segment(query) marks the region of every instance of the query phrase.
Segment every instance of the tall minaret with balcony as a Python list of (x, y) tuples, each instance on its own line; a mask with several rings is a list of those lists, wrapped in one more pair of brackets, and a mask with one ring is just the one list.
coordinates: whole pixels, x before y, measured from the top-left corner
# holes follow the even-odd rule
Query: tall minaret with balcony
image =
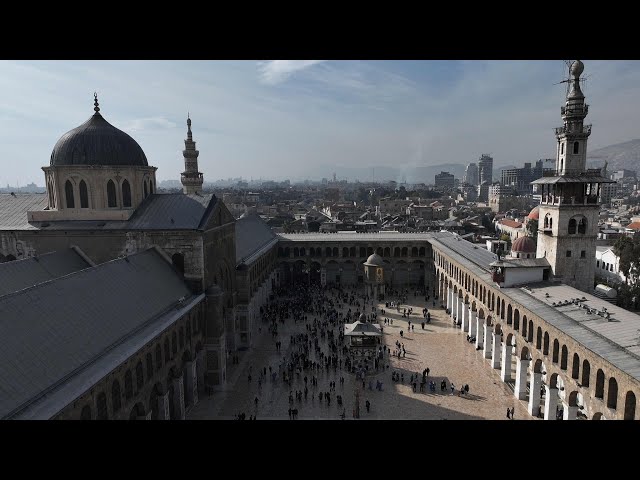
[(191, 124), (190, 118), (188, 115), (187, 124), (188, 129), (187, 134), (187, 139), (185, 139), (185, 150), (183, 150), (183, 154), (185, 165), (185, 170), (181, 175), (181, 182), (183, 186), (183, 192), (186, 194), (194, 194), (202, 191), (203, 179), (203, 174), (198, 171), (198, 158), (199, 152), (196, 148), (196, 144), (192, 137)]
[(600, 184), (612, 182), (601, 176), (599, 169), (586, 170), (587, 140), (591, 132), (591, 125), (584, 125), (584, 120), (588, 112), (588, 107), (580, 87), (580, 76), (584, 70), (584, 64), (577, 59), (569, 68), (569, 85), (565, 106), (560, 108), (564, 125), (556, 129), (557, 146), (556, 165), (555, 169), (544, 170), (544, 176), (532, 183), (537, 184), (543, 196), (539, 208), (539, 220), (537, 250), (537, 257), (547, 259), (551, 267), (551, 274), (569, 285), (590, 293), (594, 287), (595, 268), (594, 264), (595, 250), (598, 228)]

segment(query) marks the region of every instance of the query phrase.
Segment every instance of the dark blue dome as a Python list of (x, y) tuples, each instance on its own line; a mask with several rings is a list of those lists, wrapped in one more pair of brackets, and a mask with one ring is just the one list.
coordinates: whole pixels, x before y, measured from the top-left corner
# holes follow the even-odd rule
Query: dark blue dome
[(102, 117), (97, 111), (88, 121), (64, 134), (55, 145), (50, 160), (50, 166), (75, 165), (136, 166), (148, 166), (147, 158), (138, 143), (129, 135), (113, 126)]

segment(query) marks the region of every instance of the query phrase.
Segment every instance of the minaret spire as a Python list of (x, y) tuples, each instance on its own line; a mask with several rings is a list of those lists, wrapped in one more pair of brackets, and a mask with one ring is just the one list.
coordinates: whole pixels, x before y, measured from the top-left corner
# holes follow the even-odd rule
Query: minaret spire
[(186, 194), (194, 194), (198, 192), (201, 192), (203, 183), (203, 174), (198, 171), (198, 158), (199, 152), (196, 148), (196, 143), (193, 139), (192, 135), (190, 114), (188, 112), (187, 125), (187, 139), (185, 139), (185, 149), (183, 150), (183, 154), (185, 165), (185, 170), (181, 175), (181, 181), (183, 185), (183, 192)]
[(100, 109), (99, 106), (97, 94), (98, 93), (94, 92), (94, 108), (95, 114), (99, 114)]

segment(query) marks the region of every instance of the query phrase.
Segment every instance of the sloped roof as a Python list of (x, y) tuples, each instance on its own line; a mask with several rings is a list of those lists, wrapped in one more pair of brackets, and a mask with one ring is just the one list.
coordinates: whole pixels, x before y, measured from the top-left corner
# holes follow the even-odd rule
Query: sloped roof
[(265, 221), (257, 215), (252, 214), (235, 221), (236, 247), (236, 264), (240, 264), (244, 259), (245, 263), (253, 254), (258, 252), (264, 247), (271, 245), (272, 242), (277, 242), (277, 236)]
[[(143, 252), (86, 269), (0, 298), (0, 336), (3, 340), (0, 352), (0, 418), (13, 416), (46, 393), (47, 397), (89, 368), (139, 330), (163, 315), (175, 309), (181, 298), (188, 301), (193, 296), (180, 275), (154, 248)], [(118, 364), (108, 367), (104, 373), (108, 372)]]
[(637, 230), (640, 230), (640, 222), (633, 222), (629, 224), (625, 227), (625, 228)]
[(69, 248), (64, 250), (22, 260), (0, 263), (0, 297), (30, 287), (34, 285), (67, 275), (74, 272), (88, 268), (92, 266), (75, 248)]
[(504, 218), (505, 219), (500, 220), (500, 222), (499, 223), (508, 227), (515, 228), (520, 228), (522, 225), (522, 223), (512, 220)]
[(357, 321), (353, 323), (345, 325), (345, 336), (378, 336), (382, 334), (381, 330), (379, 325), (371, 323), (366, 323)]
[(15, 194), (15, 196), (10, 194), (0, 194), (0, 230), (37, 229), (28, 223), (27, 212), (35, 210), (43, 210), (48, 204), (48, 198), (46, 194)]

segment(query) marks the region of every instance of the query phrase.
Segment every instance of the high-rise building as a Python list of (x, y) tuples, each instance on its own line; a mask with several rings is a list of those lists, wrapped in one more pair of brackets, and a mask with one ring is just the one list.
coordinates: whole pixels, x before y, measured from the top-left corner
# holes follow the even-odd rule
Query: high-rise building
[(476, 187), (479, 183), (478, 167), (476, 163), (469, 163), (465, 170), (464, 182), (468, 184)]
[(454, 175), (443, 171), (439, 174), (435, 174), (435, 186), (438, 187), (454, 188)]
[(502, 170), (501, 179), (502, 185), (511, 187), (516, 190), (519, 195), (530, 195), (532, 192), (532, 187), (531, 182), (543, 176), (543, 166), (544, 160), (538, 160), (533, 168), (531, 167), (531, 163), (525, 163), (523, 168), (506, 169)]
[(584, 70), (584, 64), (577, 59), (570, 67), (569, 89), (565, 105), (561, 109), (564, 126), (556, 128), (557, 146), (557, 158), (555, 171), (545, 172), (545, 176), (532, 182), (541, 186), (542, 199), (539, 208), (539, 220), (537, 250), (537, 258), (547, 258), (554, 276), (562, 278), (563, 282), (581, 290), (589, 292), (593, 290), (595, 269), (594, 262), (598, 229), (599, 199), (600, 185), (612, 182), (602, 176), (600, 169), (586, 170), (587, 140), (591, 132), (591, 125), (584, 125), (584, 120), (588, 112), (588, 106), (580, 87), (580, 76)]
[(488, 154), (482, 154), (482, 155), (478, 163), (479, 177), (479, 183), (481, 184), (487, 181), (490, 185), (493, 181), (493, 158)]

